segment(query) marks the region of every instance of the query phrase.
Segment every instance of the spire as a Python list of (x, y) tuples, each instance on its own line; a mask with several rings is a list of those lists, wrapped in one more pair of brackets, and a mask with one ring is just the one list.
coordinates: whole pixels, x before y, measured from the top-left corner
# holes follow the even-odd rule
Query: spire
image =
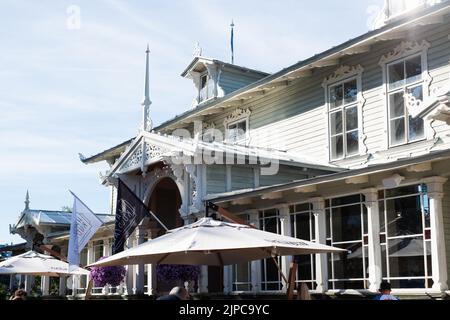
[(145, 131), (151, 131), (152, 129), (152, 122), (150, 116), (150, 106), (152, 103), (150, 99), (149, 92), (149, 57), (150, 49), (149, 51), (149, 46), (147, 43), (146, 58), (146, 66), (145, 87), (145, 91), (144, 100), (142, 104), (143, 106), (143, 122), (142, 129)]
[(234, 25), (235, 27), (233, 20), (232, 21), (230, 25), (231, 29), (231, 64), (234, 64)]
[(29, 191), (27, 190), (25, 201), (24, 200), (25, 206), (25, 210), (29, 210), (30, 209), (29, 206), (30, 202), (29, 197)]

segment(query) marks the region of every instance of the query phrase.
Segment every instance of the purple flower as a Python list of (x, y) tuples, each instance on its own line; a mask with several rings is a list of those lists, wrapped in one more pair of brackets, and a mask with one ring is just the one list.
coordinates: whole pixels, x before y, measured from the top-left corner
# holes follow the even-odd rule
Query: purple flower
[(200, 266), (180, 265), (157, 265), (156, 270), (158, 279), (164, 281), (180, 280), (184, 282), (185, 281), (197, 281), (200, 275)]
[[(112, 286), (118, 286), (123, 280), (125, 276), (126, 272), (125, 267), (121, 266), (110, 266), (108, 267), (92, 267), (90, 273), (90, 277), (93, 281), (96, 287), (103, 287), (109, 284)], [(100, 261), (106, 257), (103, 257), (99, 259)]]

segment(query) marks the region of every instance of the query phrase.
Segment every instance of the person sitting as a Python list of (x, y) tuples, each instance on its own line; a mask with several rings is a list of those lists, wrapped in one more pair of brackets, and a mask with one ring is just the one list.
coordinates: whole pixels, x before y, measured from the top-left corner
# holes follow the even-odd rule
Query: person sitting
[(22, 289), (17, 289), (19, 290), (16, 290), (13, 298), (11, 299), (14, 300), (26, 300), (27, 294), (27, 292), (26, 291)]
[(399, 300), (399, 299), (391, 294), (391, 285), (389, 282), (385, 281), (383, 281), (380, 286), (379, 292), (381, 293), (374, 299), (377, 300)]
[(185, 288), (181, 287), (175, 287), (170, 291), (169, 295), (163, 296), (158, 298), (157, 300), (189, 300), (190, 298), (190, 296), (188, 292)]

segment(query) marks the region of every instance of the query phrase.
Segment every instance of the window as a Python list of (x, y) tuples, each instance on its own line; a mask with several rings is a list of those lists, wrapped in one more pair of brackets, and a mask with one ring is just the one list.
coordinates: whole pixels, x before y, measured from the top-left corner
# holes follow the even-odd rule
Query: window
[(356, 78), (336, 85), (330, 86), (329, 91), (330, 127), (330, 136), (331, 156), (332, 160), (335, 160), (358, 154), (359, 152), (359, 142), (358, 97), (358, 87)]
[(202, 102), (214, 97), (214, 81), (209, 81), (211, 80), (208, 74), (207, 73), (200, 76), (200, 102)]
[(249, 122), (251, 111), (249, 108), (244, 109), (238, 108), (232, 112), (229, 116), (224, 119), (223, 125), (225, 129), (225, 141), (230, 142), (246, 142), (249, 135)]
[(394, 288), (431, 288), (432, 284), (430, 211), (426, 185), (416, 185), (389, 190), (380, 191), (380, 227), (381, 231), (380, 238), (382, 257), (382, 272), (383, 278), (391, 283)]
[(418, 100), (423, 101), (424, 96), (422, 71), (422, 59), (421, 55), (416, 55), (387, 65), (388, 85), (388, 106), (389, 128), (389, 140), (391, 146), (396, 146), (420, 140), (425, 137), (424, 126), (424, 120), (421, 118), (413, 118), (409, 115), (407, 105), (407, 97), (411, 96)]
[[(290, 206), (291, 234), (295, 237), (304, 240), (315, 242), (315, 220), (312, 205), (308, 203), (304, 204), (294, 205)], [(311, 291), (316, 288), (315, 255), (312, 255), (302, 255), (294, 257), (294, 259), (298, 265), (297, 284), (306, 283)]]
[(245, 119), (240, 121), (229, 124), (228, 123), (227, 132), (227, 141), (232, 142), (237, 142), (243, 140), (245, 140), (247, 132), (247, 119), (246, 121)]
[[(277, 266), (273, 259), (266, 259), (261, 261), (261, 287), (262, 291), (278, 291), (282, 289), (281, 277)], [(279, 216), (279, 213), (277, 209), (270, 210), (259, 211), (260, 228), (261, 230), (278, 234), (282, 233), (281, 232), (281, 228)], [(281, 269), (281, 258), (277, 257), (277, 262)]]
[(326, 201), (326, 214), (327, 244), (333, 246), (347, 250), (347, 252), (335, 254), (328, 254), (329, 287), (334, 290), (347, 289), (366, 289), (368, 280), (368, 237), (367, 210), (364, 204), (365, 199), (363, 195), (356, 195), (346, 197), (331, 199)]

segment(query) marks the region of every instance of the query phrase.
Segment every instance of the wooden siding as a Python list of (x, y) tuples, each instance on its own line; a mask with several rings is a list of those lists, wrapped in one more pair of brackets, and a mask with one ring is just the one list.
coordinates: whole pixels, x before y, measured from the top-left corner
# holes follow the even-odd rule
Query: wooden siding
[(308, 173), (304, 171), (300, 168), (284, 166), (280, 166), (278, 174), (273, 176), (263, 175), (260, 176), (260, 185), (261, 187), (291, 182), (297, 180), (303, 180), (308, 178)]
[(223, 90), (225, 94), (228, 94), (239, 89), (257, 81), (265, 76), (260, 74), (249, 72), (241, 72), (225, 68), (221, 73), (220, 78), (218, 83), (219, 87)]
[(252, 167), (244, 166), (232, 166), (231, 169), (231, 188), (232, 190), (236, 190), (254, 188), (255, 186), (254, 172)]
[(225, 165), (210, 165), (206, 167), (206, 174), (207, 194), (211, 194), (220, 193), (226, 192), (226, 169)]
[(447, 282), (450, 283), (450, 182), (447, 182), (444, 186), (443, 210), (444, 231), (445, 237), (446, 256), (447, 262), (448, 279)]

